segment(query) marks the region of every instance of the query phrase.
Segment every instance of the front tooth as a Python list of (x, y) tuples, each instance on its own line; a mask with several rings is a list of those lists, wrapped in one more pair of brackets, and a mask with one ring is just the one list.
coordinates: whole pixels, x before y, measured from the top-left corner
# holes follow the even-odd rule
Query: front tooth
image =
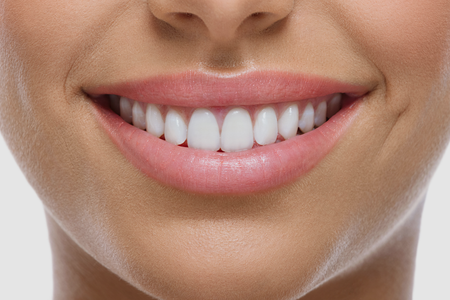
[(164, 129), (165, 135), (165, 140), (173, 144), (179, 145), (184, 143), (186, 139), (187, 129), (185, 122), (179, 113), (174, 110), (170, 109), (166, 115), (165, 130)]
[(287, 140), (297, 135), (298, 125), (299, 116), (298, 107), (296, 104), (292, 104), (285, 110), (278, 121), (278, 130), (280, 134), (281, 135)]
[(336, 94), (330, 101), (328, 105), (327, 114), (327, 118), (331, 118), (333, 116), (340, 110), (341, 106), (341, 101), (342, 95), (340, 94)]
[(129, 99), (125, 97), (121, 97), (120, 100), (120, 115), (122, 118), (124, 120), (129, 123), (133, 122), (132, 121), (132, 100)]
[(164, 133), (164, 123), (160, 110), (153, 104), (148, 104), (147, 107), (146, 112), (146, 116), (147, 132), (148, 132), (157, 137), (161, 137)]
[(191, 148), (207, 150), (216, 151), (220, 149), (220, 137), (219, 128), (215, 117), (213, 113), (207, 109), (204, 108), (200, 108), (195, 110), (191, 117), (188, 128), (187, 141), (189, 147)]
[(143, 130), (146, 129), (146, 116), (139, 103), (140, 102), (134, 102), (132, 109), (132, 117), (133, 125), (138, 128), (143, 129)]
[(316, 109), (315, 114), (314, 122), (317, 128), (326, 122), (327, 104), (324, 100), (323, 102), (319, 103), (319, 104)]
[(226, 116), (223, 123), (221, 137), (221, 149), (225, 152), (234, 152), (246, 150), (253, 148), (253, 135), (252, 122), (249, 113), (245, 109), (239, 108), (235, 108), (230, 110)]
[(266, 107), (259, 112), (256, 119), (254, 129), (254, 137), (256, 142), (260, 145), (266, 145), (270, 144), (275, 143), (278, 134), (278, 130), (277, 119), (274, 109), (270, 107)]
[(314, 126), (314, 109), (311, 103), (308, 103), (304, 110), (303, 114), (298, 123), (300, 130), (304, 133), (308, 132), (312, 130)]

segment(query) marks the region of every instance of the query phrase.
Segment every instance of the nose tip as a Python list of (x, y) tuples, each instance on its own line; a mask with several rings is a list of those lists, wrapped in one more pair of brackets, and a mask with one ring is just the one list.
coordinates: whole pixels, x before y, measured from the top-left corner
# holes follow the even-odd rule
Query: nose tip
[(203, 35), (216, 42), (227, 42), (236, 38), (240, 33), (247, 32), (259, 32), (268, 28), (278, 21), (285, 18), (292, 11), (294, 4), (294, 0), (149, 0), (150, 9), (155, 17), (167, 23), (182, 33), (187, 34)]

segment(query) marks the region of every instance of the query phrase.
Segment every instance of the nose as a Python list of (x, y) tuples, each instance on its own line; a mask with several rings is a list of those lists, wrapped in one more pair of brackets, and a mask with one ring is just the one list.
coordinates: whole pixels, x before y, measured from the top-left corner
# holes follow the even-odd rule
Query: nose
[(184, 34), (189, 34), (206, 36), (210, 39), (219, 42), (226, 43), (236, 38), (241, 34), (251, 32), (260, 32), (270, 27), (279, 21), (287, 17), (293, 9), (295, 0), (148, 0), (151, 11), (156, 18), (170, 25), (178, 31)]

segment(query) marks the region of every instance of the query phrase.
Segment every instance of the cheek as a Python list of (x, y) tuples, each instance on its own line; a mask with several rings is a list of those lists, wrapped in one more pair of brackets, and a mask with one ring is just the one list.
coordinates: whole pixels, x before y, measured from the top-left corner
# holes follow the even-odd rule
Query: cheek
[[(74, 89), (80, 88), (68, 80), (69, 76), (84, 56), (90, 55), (111, 25), (114, 16), (124, 12), (127, 1), (115, 0), (97, 1), (75, 0), (2, 0), (0, 6), (0, 127), (22, 168), (40, 164), (36, 153), (41, 149), (40, 153), (50, 153), (56, 149), (62, 148), (64, 144), (55, 142), (60, 131), (56, 133), (55, 128), (61, 128), (60, 124), (66, 124), (65, 128), (72, 129), (70, 119), (74, 119), (74, 105), (70, 107), (66, 104), (82, 105), (81, 101), (73, 101)], [(38, 145), (39, 141), (48, 141), (42, 145)], [(64, 135), (60, 134), (60, 138), (64, 140)]]
[(340, 2), (340, 14), (345, 16), (345, 21), (348, 25), (342, 25), (347, 27), (353, 38), (357, 39), (359, 45), (363, 45), (363, 49), (379, 68), (395, 69), (400, 73), (412, 68), (421, 68), (421, 72), (431, 72), (436, 73), (435, 66), (443, 59), (449, 47), (448, 42), (450, 27), (450, 2), (445, 0), (438, 0), (434, 1), (422, 0), (409, 1), (405, 0), (387, 0), (371, 1), (348, 0)]
[[(331, 1), (334, 5), (336, 19), (344, 29), (360, 53), (369, 60), (382, 79), (378, 87), (378, 91), (385, 95), (376, 103), (370, 103), (372, 111), (378, 111), (384, 118), (388, 117), (392, 120), (401, 115), (403, 120), (392, 130), (400, 136), (396, 146), (407, 139), (411, 141), (427, 139), (422, 129), (428, 127), (431, 119), (440, 128), (448, 128), (446, 116), (450, 109), (447, 95), (450, 90), (446, 82), (449, 75), (450, 58), (449, 54), (450, 46), (450, 1), (442, 0), (431, 1), (425, 0), (408, 1), (404, 0), (381, 0), (377, 1), (343, 0), (341, 1)], [(428, 135), (429, 140), (438, 136)], [(435, 134), (442, 136), (442, 131)]]
[(71, 65), (79, 58), (80, 54), (84, 54), (97, 43), (108, 29), (111, 22), (104, 22), (109, 18), (113, 19), (115, 11), (124, 10), (117, 0), (105, 1), (90, 1), (80, 0), (72, 1), (64, 0), (60, 1), (54, 0), (5, 0), (0, 15), (0, 25), (5, 38), (2, 42), (7, 42), (11, 52), (21, 60), (29, 69), (40, 68), (40, 75), (52, 75), (56, 78), (60, 78), (63, 72), (67, 72)]

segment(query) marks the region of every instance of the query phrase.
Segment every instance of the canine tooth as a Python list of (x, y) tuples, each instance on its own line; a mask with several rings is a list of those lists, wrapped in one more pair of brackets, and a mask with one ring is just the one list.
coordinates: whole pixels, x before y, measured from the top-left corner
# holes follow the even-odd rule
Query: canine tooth
[(314, 109), (311, 103), (308, 103), (304, 110), (302, 115), (298, 123), (300, 130), (304, 133), (311, 131), (314, 127)]
[(132, 109), (132, 117), (133, 125), (138, 128), (143, 130), (146, 129), (146, 116), (139, 103), (140, 102), (134, 102)]
[(239, 108), (235, 108), (230, 110), (226, 116), (223, 123), (221, 137), (221, 149), (225, 152), (234, 152), (246, 150), (253, 148), (253, 128), (251, 119), (249, 114), (246, 109)]
[(165, 127), (165, 140), (173, 144), (178, 145), (185, 143), (187, 132), (187, 128), (185, 122), (179, 113), (174, 110), (170, 109), (167, 114), (166, 118)]
[(314, 122), (317, 127), (318, 127), (325, 123), (326, 122), (327, 104), (324, 100), (323, 102), (319, 103), (319, 104), (316, 109), (315, 112)]
[(120, 97), (116, 95), (109, 95), (110, 102), (110, 106), (111, 108), (116, 114), (120, 115)]
[(286, 140), (296, 136), (298, 128), (298, 124), (299, 116), (298, 107), (296, 104), (292, 104), (285, 110), (281, 116), (278, 121), (278, 130), (279, 132)]
[(278, 130), (277, 119), (274, 109), (270, 107), (266, 107), (260, 111), (257, 115), (254, 127), (254, 137), (256, 142), (260, 145), (266, 145), (270, 144), (275, 143), (278, 134)]
[(164, 128), (165, 124), (160, 111), (156, 105), (152, 104), (148, 104), (146, 110), (146, 116), (147, 132), (157, 137), (161, 137), (164, 133)]
[(120, 100), (120, 115), (122, 118), (124, 120), (129, 123), (133, 122), (132, 121), (132, 100), (129, 99), (125, 97), (121, 97)]
[(187, 140), (188, 146), (191, 148), (207, 150), (216, 151), (220, 149), (220, 136), (218, 124), (215, 117), (213, 113), (207, 109), (203, 108), (200, 108), (195, 110), (191, 117), (188, 127)]
[(331, 118), (334, 115), (340, 110), (341, 106), (341, 101), (342, 95), (340, 94), (336, 94), (329, 102), (327, 109), (327, 118)]

